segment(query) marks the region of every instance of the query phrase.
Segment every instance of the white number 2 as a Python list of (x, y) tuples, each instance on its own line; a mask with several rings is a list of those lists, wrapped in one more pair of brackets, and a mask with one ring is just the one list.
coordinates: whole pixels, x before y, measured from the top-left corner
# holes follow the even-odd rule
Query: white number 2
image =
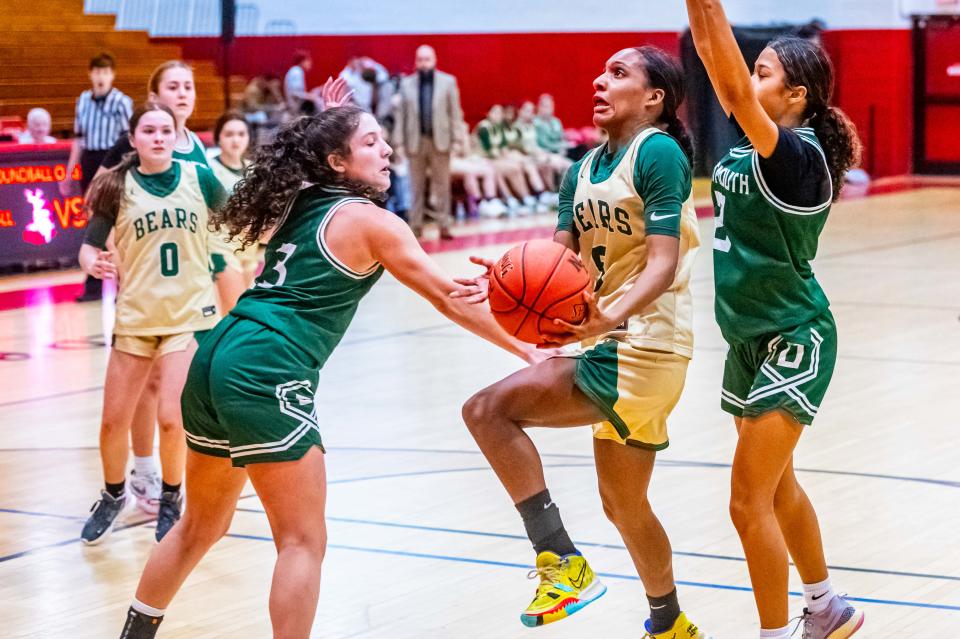
[(285, 256), (272, 267), (278, 274), (277, 282), (271, 283), (264, 281), (259, 282), (257, 286), (264, 288), (271, 288), (281, 286), (285, 281), (287, 274), (285, 263), (291, 258), (297, 247), (297, 244), (287, 243), (277, 249), (277, 253), (281, 253)]
[(719, 215), (716, 219), (715, 226), (715, 233), (713, 243), (714, 250), (725, 252), (729, 252), (731, 248), (731, 242), (729, 238), (720, 237), (720, 230), (724, 225), (724, 212), (726, 200), (725, 194), (716, 191), (716, 200), (720, 211)]

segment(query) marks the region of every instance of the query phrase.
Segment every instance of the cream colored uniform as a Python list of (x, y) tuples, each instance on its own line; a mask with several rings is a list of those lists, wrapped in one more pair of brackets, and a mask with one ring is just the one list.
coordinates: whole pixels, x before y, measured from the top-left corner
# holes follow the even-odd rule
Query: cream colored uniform
[[(687, 367), (693, 351), (692, 301), (688, 283), (700, 241), (696, 214), (690, 190), (689, 165), (675, 141), (657, 129), (650, 128), (638, 133), (614, 167), (608, 171), (592, 169), (607, 146), (596, 148), (570, 169), (576, 177), (571, 224), (565, 225), (562, 206), (560, 230), (572, 230), (578, 239), (581, 257), (597, 286), (595, 291), (600, 309), (609, 308), (627, 293), (645, 269), (647, 257), (647, 234), (679, 235), (679, 259), (673, 284), (658, 298), (616, 330), (583, 343), (578, 357), (577, 384), (604, 412), (610, 421), (594, 425), (594, 436), (658, 451), (668, 445), (666, 422), (683, 389)], [(669, 178), (676, 194), (671, 207), (650, 211), (637, 187), (638, 157), (645, 145), (658, 136), (641, 164), (649, 168), (653, 185)], [(686, 178), (676, 179), (682, 169), (658, 174), (659, 167), (675, 166), (682, 162)], [(564, 183), (570, 187), (570, 174)], [(651, 227), (667, 224), (660, 230)]]
[[(211, 237), (211, 253), (221, 256), (225, 263), (226, 267), (242, 273), (251, 274), (255, 273), (260, 262), (260, 246), (256, 243), (241, 250), (242, 243), (238, 240), (230, 241), (225, 233), (212, 232)], [(210, 167), (228, 194), (232, 194), (237, 183), (242, 179), (242, 175), (227, 167), (217, 157), (210, 160)]]
[(180, 174), (173, 192), (163, 196), (154, 195), (145, 186), (149, 176), (141, 176), (134, 167), (125, 176), (125, 200), (121, 205), (114, 227), (114, 241), (117, 248), (120, 286), (117, 298), (113, 345), (117, 350), (139, 356), (152, 357), (186, 349), (192, 341), (194, 332), (210, 330), (218, 322), (214, 288), (209, 269), (209, 251), (208, 210), (196, 164), (174, 160), (173, 169)]

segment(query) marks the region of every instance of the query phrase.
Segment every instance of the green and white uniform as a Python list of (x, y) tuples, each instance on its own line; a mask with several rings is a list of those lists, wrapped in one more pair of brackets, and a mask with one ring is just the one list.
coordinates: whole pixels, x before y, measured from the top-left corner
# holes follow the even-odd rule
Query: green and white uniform
[(300, 191), (268, 245), (264, 270), (251, 290), (246, 291), (228, 317), (209, 334), (194, 357), (181, 400), (188, 446), (200, 453), (231, 458), (234, 466), (299, 459), (313, 446), (322, 446), (314, 397), (319, 381), (319, 372), (349, 326), (359, 303), (384, 271), (378, 264), (365, 273), (355, 272), (339, 261), (326, 246), (325, 233), (330, 220), (345, 204), (368, 201), (345, 192), (311, 186)]
[[(832, 205), (832, 189), (824, 152), (811, 128), (781, 129), (779, 145), (770, 159), (761, 158), (744, 136), (717, 165), (713, 173), (712, 195), (715, 208), (714, 271), (716, 288), (715, 315), (729, 348), (724, 375), (721, 406), (736, 416), (757, 416), (772, 410), (784, 410), (803, 424), (812, 423), (833, 374), (837, 343), (836, 328), (827, 299), (810, 266)], [(774, 174), (787, 162), (796, 163), (796, 171), (786, 176), (796, 184), (809, 187), (805, 205), (796, 204), (772, 187)]]
[(620, 328), (582, 343), (584, 350), (578, 353), (575, 383), (600, 409), (609, 421), (594, 425), (594, 437), (657, 451), (668, 446), (667, 418), (679, 399), (693, 348), (692, 300), (688, 284), (700, 241), (696, 213), (692, 198), (692, 182), (689, 162), (675, 139), (656, 128), (646, 128), (616, 153), (609, 153), (606, 145), (596, 148), (571, 167), (561, 184), (558, 231), (570, 231), (577, 237), (581, 258), (593, 280), (599, 308), (605, 309), (616, 303), (631, 289), (646, 267), (648, 256), (647, 236), (664, 235), (679, 239), (679, 257), (673, 283), (662, 295), (631, 317)]

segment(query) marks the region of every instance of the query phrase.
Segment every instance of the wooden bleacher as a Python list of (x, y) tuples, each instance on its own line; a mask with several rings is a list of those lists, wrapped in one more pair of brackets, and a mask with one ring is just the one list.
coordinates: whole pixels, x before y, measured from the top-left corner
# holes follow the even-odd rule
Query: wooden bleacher
[[(153, 69), (166, 60), (182, 58), (181, 48), (174, 45), (153, 43), (145, 32), (114, 30), (114, 16), (83, 14), (83, 0), (13, 0), (11, 9), (4, 15), (3, 34), (0, 41), (0, 116), (19, 116), (24, 119), (31, 108), (44, 107), (52, 114), (53, 134), (59, 137), (69, 137), (72, 133), (75, 102), (81, 92), (90, 88), (88, 73), (89, 59), (101, 52), (111, 53), (117, 61), (116, 87), (133, 98), (135, 105), (146, 98), (148, 79)], [(189, 124), (192, 130), (210, 129), (224, 107), (223, 82), (211, 60), (189, 60), (194, 69), (198, 99), (194, 115)], [(244, 82), (242, 78), (233, 78), (230, 87), (231, 95), (241, 95)]]

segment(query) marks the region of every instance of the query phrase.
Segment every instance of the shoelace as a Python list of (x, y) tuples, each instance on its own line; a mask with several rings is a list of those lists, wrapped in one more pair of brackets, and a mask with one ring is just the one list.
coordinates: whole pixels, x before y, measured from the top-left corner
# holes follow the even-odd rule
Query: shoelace
[(803, 614), (790, 620), (790, 623), (797, 621), (796, 625), (791, 633), (792, 638), (800, 628), (803, 627), (803, 632), (800, 639), (811, 639), (812, 635), (808, 633), (808, 626), (807, 622), (808, 618), (812, 617), (812, 613), (806, 608), (804, 608)]
[(547, 588), (555, 583), (559, 583), (562, 581), (563, 569), (567, 562), (564, 558), (559, 564), (553, 564), (542, 567), (538, 567), (529, 571), (527, 577), (529, 579), (535, 579), (539, 577), (541, 581), (537, 591), (538, 596)]

